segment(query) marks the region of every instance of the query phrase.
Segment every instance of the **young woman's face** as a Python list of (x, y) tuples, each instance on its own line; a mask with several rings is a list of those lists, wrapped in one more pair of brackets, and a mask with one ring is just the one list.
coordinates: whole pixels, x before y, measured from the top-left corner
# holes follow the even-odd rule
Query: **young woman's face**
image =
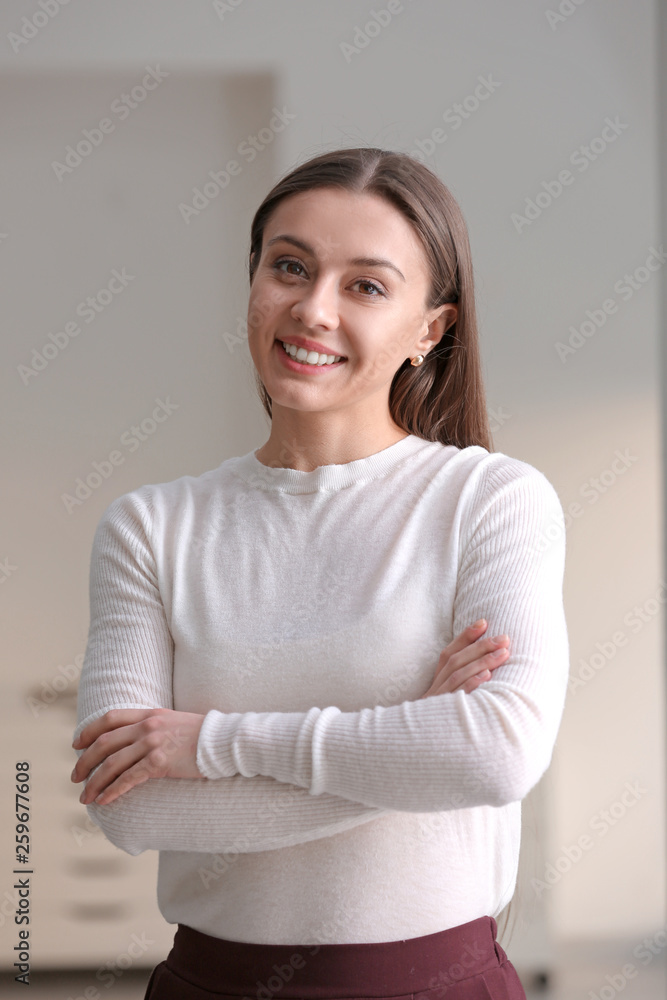
[[(306, 411), (334, 410), (366, 403), (387, 409), (390, 384), (399, 366), (409, 357), (425, 352), (442, 336), (446, 318), (455, 305), (428, 310), (429, 277), (425, 252), (405, 217), (387, 201), (373, 194), (358, 194), (333, 188), (322, 188), (292, 195), (281, 201), (265, 226), (261, 256), (252, 281), (248, 314), (249, 347), (255, 366), (274, 404)], [(290, 356), (283, 344), (302, 349), (296, 359)]]

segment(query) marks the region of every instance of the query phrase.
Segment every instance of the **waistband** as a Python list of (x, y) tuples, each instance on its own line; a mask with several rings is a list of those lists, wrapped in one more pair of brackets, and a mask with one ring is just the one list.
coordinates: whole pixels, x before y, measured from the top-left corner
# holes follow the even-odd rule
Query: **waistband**
[(496, 940), (497, 926), (494, 917), (484, 916), (453, 928), (420, 937), (387, 942), (308, 945), (258, 944), (216, 938), (182, 924), (178, 925), (172, 949), (166, 961), (166, 967), (194, 986), (220, 994), (232, 994), (248, 1000), (271, 1000), (277, 992), (281, 1000), (293, 1000), (307, 994), (321, 998), (398, 996), (438, 987), (445, 993), (449, 987), (487, 971), (498, 970), (508, 959)]

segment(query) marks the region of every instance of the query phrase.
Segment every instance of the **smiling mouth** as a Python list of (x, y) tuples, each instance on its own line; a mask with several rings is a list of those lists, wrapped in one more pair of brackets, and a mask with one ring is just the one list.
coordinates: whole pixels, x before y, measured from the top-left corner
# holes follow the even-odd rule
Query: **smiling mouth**
[(342, 356), (330, 354), (319, 353), (315, 351), (309, 351), (305, 348), (287, 342), (279, 341), (286, 353), (294, 360), (300, 363), (316, 366), (330, 365), (347, 359)]

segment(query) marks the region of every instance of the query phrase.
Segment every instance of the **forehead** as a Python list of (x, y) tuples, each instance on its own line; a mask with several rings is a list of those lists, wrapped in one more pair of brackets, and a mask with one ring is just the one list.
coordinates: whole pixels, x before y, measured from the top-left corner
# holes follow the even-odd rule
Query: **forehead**
[(288, 235), (298, 238), (312, 247), (316, 256), (328, 262), (343, 263), (354, 258), (384, 257), (395, 263), (407, 277), (406, 268), (415, 278), (417, 272), (427, 272), (427, 262), (421, 242), (405, 216), (387, 200), (376, 194), (352, 192), (335, 188), (320, 188), (289, 195), (280, 202), (266, 223), (263, 242), (266, 248), (267, 241), (279, 235)]

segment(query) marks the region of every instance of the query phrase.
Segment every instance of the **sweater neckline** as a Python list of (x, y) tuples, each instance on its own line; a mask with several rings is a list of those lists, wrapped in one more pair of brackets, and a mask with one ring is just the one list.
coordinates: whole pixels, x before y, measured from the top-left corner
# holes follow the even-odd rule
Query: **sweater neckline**
[(375, 454), (346, 463), (320, 466), (310, 471), (268, 466), (259, 461), (256, 455), (257, 448), (236, 459), (235, 472), (251, 485), (264, 490), (300, 494), (340, 490), (355, 484), (379, 478), (385, 475), (412, 454), (433, 443), (415, 435), (410, 434)]

